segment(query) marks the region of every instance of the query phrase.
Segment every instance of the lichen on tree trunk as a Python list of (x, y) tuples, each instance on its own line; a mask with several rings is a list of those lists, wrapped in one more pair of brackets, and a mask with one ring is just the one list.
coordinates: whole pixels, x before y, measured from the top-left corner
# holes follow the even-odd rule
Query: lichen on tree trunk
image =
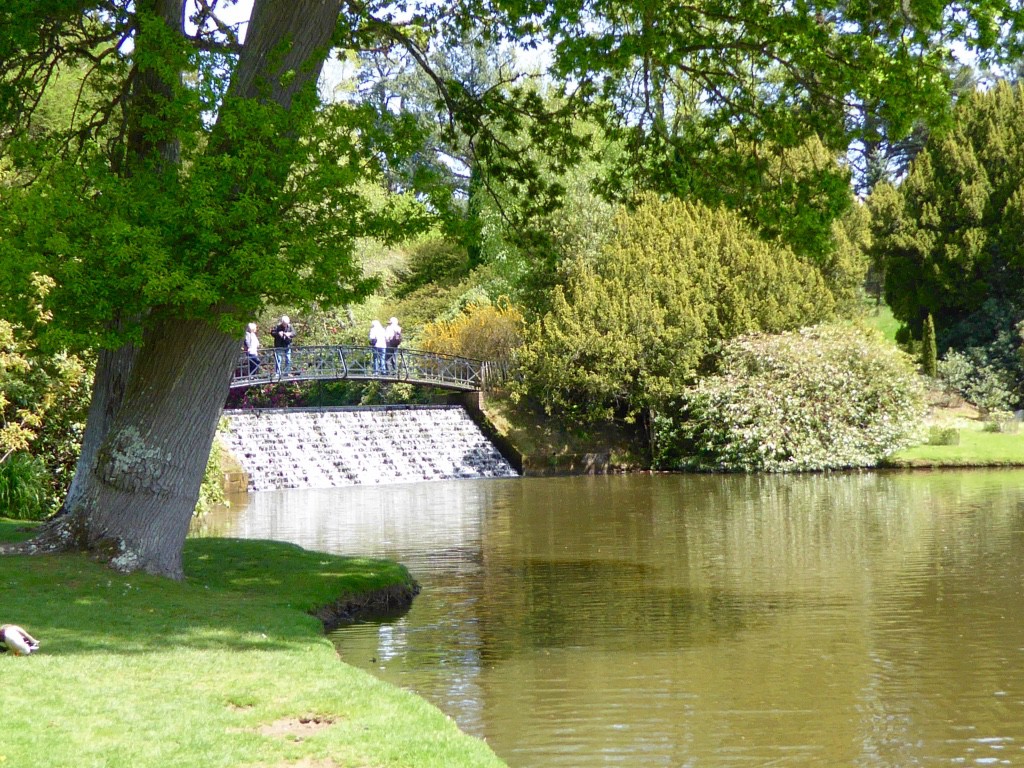
[(85, 494), (99, 450), (106, 437), (116, 414), (120, 407), (137, 352), (137, 346), (126, 344), (115, 350), (101, 350), (98, 356), (89, 411), (75, 475), (61, 509), (61, 513), (71, 512)]

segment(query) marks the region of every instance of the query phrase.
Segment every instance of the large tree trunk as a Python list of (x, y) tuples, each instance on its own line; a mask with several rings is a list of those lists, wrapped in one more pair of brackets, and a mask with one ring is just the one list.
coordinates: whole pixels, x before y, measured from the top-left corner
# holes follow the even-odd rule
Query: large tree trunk
[(62, 512), (72, 510), (87, 493), (88, 480), (95, 465), (99, 449), (105, 439), (122, 402), (132, 368), (138, 351), (135, 345), (127, 344), (115, 350), (101, 350), (98, 356), (89, 411), (75, 474), (62, 507)]
[(271, 101), (289, 109), (295, 95), (310, 82), (315, 83), (319, 77), (340, 12), (340, 0), (255, 0), (244, 49), (232, 78), (229, 95)]
[(174, 578), (182, 577), (181, 555), (230, 377), (238, 356), (238, 340), (205, 323), (163, 319), (147, 331), (122, 402), (93, 465), (90, 481), (63, 525), (79, 545), (98, 554), (122, 571), (141, 570)]

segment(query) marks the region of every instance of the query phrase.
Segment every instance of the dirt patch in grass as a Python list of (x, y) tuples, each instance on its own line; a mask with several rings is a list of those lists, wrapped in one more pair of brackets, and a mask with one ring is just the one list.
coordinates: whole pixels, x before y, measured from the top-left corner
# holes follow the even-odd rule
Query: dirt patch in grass
[(341, 768), (342, 764), (328, 758), (312, 758), (306, 757), (295, 761), (284, 761), (271, 765), (263, 765), (258, 768)]
[(255, 729), (260, 734), (266, 736), (289, 738), (300, 740), (330, 726), (335, 722), (335, 717), (310, 715), (297, 717), (283, 718)]
[(936, 387), (931, 387), (926, 394), (926, 402), (929, 408), (925, 423), (929, 426), (967, 428), (979, 428), (983, 419), (979, 409), (963, 400), (960, 396), (948, 392)]

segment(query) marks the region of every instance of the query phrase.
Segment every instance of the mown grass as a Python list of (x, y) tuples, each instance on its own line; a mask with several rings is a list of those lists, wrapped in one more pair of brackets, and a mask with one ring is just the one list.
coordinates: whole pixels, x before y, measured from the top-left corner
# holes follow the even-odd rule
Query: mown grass
[[(898, 452), (886, 458), (881, 464), (888, 467), (905, 467), (934, 468), (1024, 466), (1024, 434), (983, 431), (983, 420), (955, 418), (950, 421), (938, 410), (928, 422), (940, 427), (956, 426), (958, 434), (958, 444), (952, 445), (921, 444)], [(900, 324), (888, 306), (871, 304), (866, 308), (865, 319), (868, 325), (877, 329), (887, 338), (894, 343)]]
[(864, 318), (867, 325), (878, 330), (890, 341), (895, 342), (896, 335), (901, 325), (899, 321), (895, 319), (891, 310), (887, 305), (871, 302), (866, 306)]
[[(410, 577), (401, 566), (380, 561), (324, 555), (273, 542), (197, 539), (186, 544), (186, 581), (180, 583), (143, 575), (122, 576), (81, 556), (0, 557), (0, 621), (21, 624), (41, 641), (41, 651), (26, 658), (0, 653), (0, 765), (27, 768), (195, 768), (275, 768), (294, 765), (306, 768), (503, 766), (486, 744), (459, 731), (452, 721), (427, 702), (341, 662), (317, 619), (305, 613), (342, 596), (405, 582)], [(29, 535), (21, 523), (0, 520), (0, 542)]]
[(1024, 434), (987, 432), (977, 428), (959, 429), (959, 445), (937, 445), (923, 444), (903, 450), (887, 458), (884, 465), (899, 467), (974, 467), (1015, 466), (1024, 465)]

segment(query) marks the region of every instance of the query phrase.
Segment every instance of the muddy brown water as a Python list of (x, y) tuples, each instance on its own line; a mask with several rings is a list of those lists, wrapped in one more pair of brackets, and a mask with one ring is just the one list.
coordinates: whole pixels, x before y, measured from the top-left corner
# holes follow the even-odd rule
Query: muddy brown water
[(428, 698), (471, 733), (484, 738), (512, 768), (627, 766), (859, 766), (1024, 765), (1024, 471), (969, 471), (763, 477), (626, 476), (462, 481), (256, 494), (207, 520), (205, 528), (216, 535), (277, 539), (332, 553), (393, 558), (405, 563), (424, 587), (410, 611), (401, 618), (350, 626), (331, 635), (344, 660)]

